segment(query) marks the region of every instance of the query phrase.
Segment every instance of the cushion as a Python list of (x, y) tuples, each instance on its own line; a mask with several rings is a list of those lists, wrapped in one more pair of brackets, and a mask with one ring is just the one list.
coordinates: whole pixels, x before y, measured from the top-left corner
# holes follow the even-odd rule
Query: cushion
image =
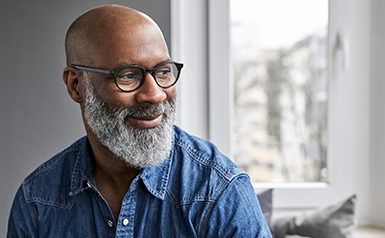
[(272, 193), (273, 189), (270, 189), (263, 192), (257, 194), (257, 195), (260, 205), (262, 212), (269, 227), (271, 227), (272, 208)]
[(356, 194), (343, 201), (311, 212), (306, 212), (296, 215), (278, 218), (272, 221), (272, 225), (274, 230), (274, 238), (283, 238), (287, 235), (297, 235), (315, 238), (349, 238), (353, 237), (352, 232), (355, 222), (355, 214)]

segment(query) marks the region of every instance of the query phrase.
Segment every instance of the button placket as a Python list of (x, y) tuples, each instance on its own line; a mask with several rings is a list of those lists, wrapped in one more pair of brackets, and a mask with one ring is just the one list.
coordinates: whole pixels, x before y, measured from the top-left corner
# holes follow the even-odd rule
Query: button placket
[(135, 191), (128, 192), (123, 200), (122, 205), (119, 222), (117, 225), (116, 237), (133, 237), (134, 222), (133, 218), (135, 214), (135, 205), (136, 191), (134, 190)]

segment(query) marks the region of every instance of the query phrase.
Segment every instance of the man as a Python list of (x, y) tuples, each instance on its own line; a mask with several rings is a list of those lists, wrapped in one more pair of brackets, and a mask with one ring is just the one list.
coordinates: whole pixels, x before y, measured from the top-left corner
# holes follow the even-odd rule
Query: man
[(174, 125), (176, 92), (174, 86), (184, 65), (171, 61), (162, 33), (156, 23), (144, 14), (129, 8), (115, 5), (107, 5), (90, 10), (74, 21), (67, 32), (65, 45), (68, 66), (64, 69), (63, 78), (70, 96), (80, 106), (87, 135), (46, 162), (25, 179), (16, 195), (9, 219), (8, 237), (220, 237), (271, 237), (248, 176), (210, 143), (187, 134)]

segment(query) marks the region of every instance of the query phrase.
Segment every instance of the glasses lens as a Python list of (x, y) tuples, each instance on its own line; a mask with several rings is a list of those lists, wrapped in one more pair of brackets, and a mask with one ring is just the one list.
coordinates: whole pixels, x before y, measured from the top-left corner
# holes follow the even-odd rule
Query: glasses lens
[(175, 64), (171, 62), (172, 63), (166, 63), (157, 67), (154, 73), (157, 83), (162, 87), (168, 87), (174, 84), (178, 78), (179, 72), (179, 71)]
[(122, 90), (127, 91), (133, 90), (137, 88), (140, 84), (141, 81), (143, 77), (143, 70), (139, 68), (135, 67), (128, 67), (120, 70), (116, 75), (116, 80), (117, 84)]

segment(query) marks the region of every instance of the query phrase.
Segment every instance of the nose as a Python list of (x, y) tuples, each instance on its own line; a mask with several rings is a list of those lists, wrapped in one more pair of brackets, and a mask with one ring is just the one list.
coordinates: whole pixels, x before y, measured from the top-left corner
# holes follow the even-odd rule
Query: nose
[(135, 97), (136, 95), (136, 102), (139, 104), (146, 104), (144, 103), (153, 104), (158, 104), (165, 100), (167, 96), (164, 90), (160, 87), (157, 84), (151, 73), (147, 73), (146, 76), (145, 80), (143, 84), (137, 91)]

